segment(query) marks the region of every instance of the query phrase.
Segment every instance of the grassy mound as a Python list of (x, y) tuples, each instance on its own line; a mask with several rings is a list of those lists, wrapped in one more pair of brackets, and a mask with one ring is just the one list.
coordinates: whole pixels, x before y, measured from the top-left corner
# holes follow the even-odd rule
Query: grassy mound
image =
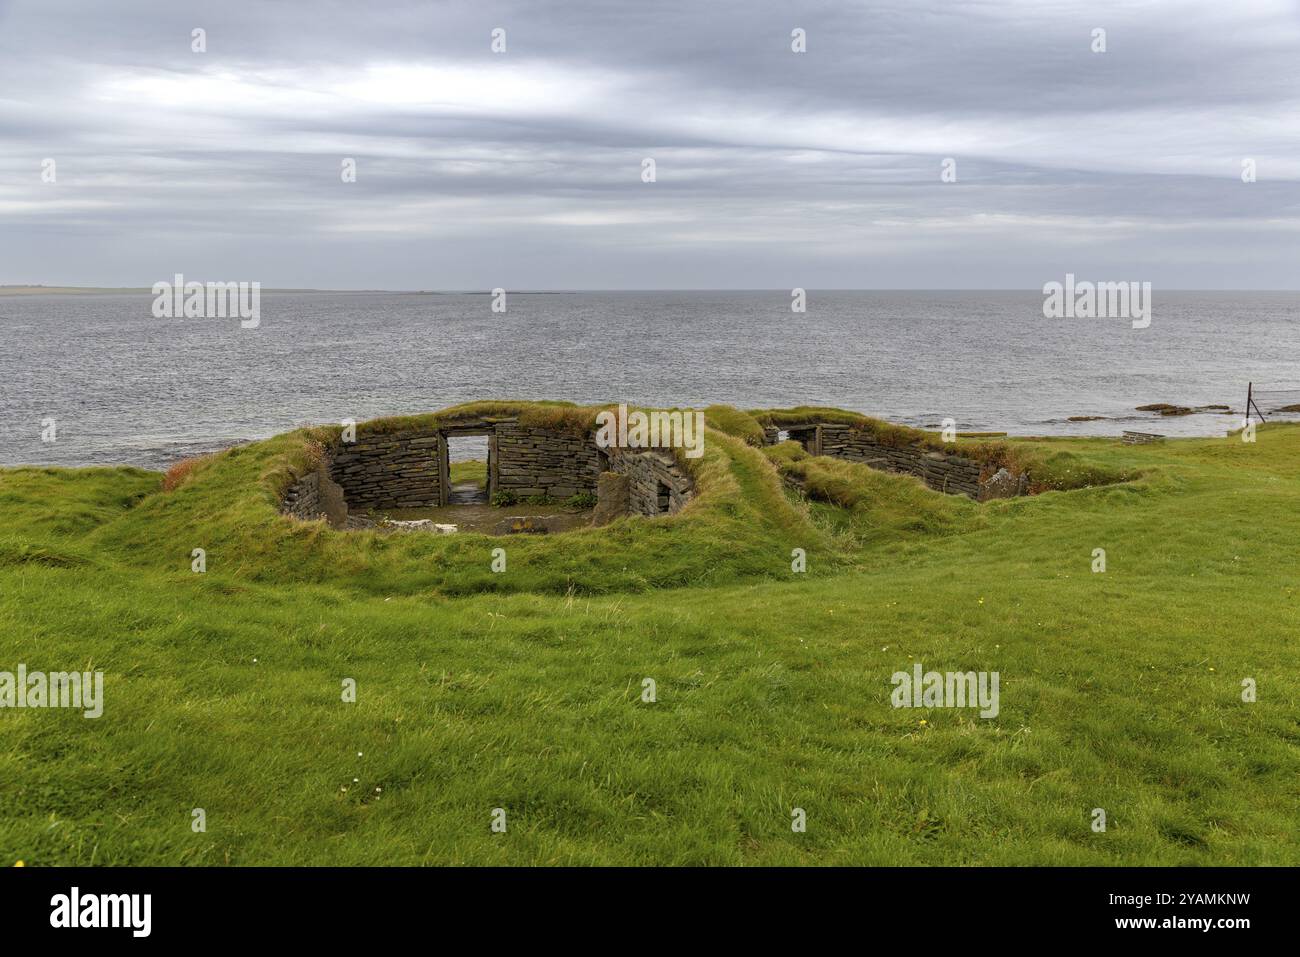
[[(87, 545), (121, 563), (186, 579), (195, 547), (205, 550), (208, 572), (263, 584), (337, 583), (362, 591), (392, 595), (434, 591), (447, 595), (511, 591), (532, 591), (586, 594), (719, 583), (789, 574), (787, 555), (792, 547), (825, 546), (825, 535), (810, 522), (807, 511), (784, 497), (779, 479), (760, 453), (743, 441), (710, 428), (706, 434), (706, 453), (700, 460), (683, 459), (697, 482), (697, 497), (681, 514), (653, 521), (627, 519), (606, 527), (566, 533), (563, 537), (524, 536), (502, 539), (473, 534), (392, 536), (378, 532), (336, 532), (320, 522), (302, 522), (277, 513), (285, 489), (319, 462), (324, 448), (336, 441), (337, 428), (302, 430), (207, 457), (161, 484), (154, 476), (147, 494), (132, 475), (132, 507), (110, 521), (84, 527)], [(552, 428), (577, 421), (574, 406), (480, 403), (400, 421), (403, 428), (506, 413)], [(12, 491), (34, 509), (37, 497), (64, 497), (59, 471), (44, 471), (54, 489), (19, 483)], [(492, 571), (492, 550), (507, 547), (507, 576)], [(68, 472), (65, 479), (75, 490), (87, 481), (77, 472)], [(377, 427), (390, 430), (398, 420), (386, 419)], [(365, 422), (357, 428), (363, 434), (377, 426)]]
[(814, 501), (814, 516), (834, 531), (848, 536), (851, 545), (860, 546), (878, 543), (896, 543), (918, 536), (950, 534), (975, 528), (983, 522), (981, 508), (966, 497), (935, 493), (916, 477), (886, 473), (856, 462), (810, 455), (796, 442), (784, 442), (767, 450), (769, 459)]
[(739, 439), (752, 446), (762, 446), (764, 441), (763, 427), (755, 417), (731, 406), (723, 405), (711, 405), (704, 410), (706, 423), (713, 428)]

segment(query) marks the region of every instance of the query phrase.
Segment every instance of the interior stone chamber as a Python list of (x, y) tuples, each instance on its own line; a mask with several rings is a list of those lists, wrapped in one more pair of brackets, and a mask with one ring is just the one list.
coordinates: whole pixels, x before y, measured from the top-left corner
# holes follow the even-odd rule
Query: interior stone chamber
[(694, 482), (668, 449), (598, 448), (594, 435), (519, 425), (518, 419), (485, 419), (432, 428), (357, 435), (355, 442), (338, 444), (328, 451), (318, 470), (303, 477), (285, 493), (284, 511), (304, 519), (325, 516), (338, 525), (347, 513), (440, 507), (447, 505), (451, 490), (448, 439), (460, 436), (487, 436), (487, 496), (490, 502), (499, 493), (509, 493), (517, 500), (542, 497), (559, 502), (584, 493), (597, 495), (601, 473), (615, 473), (625, 479), (626, 513), (652, 516), (676, 513), (694, 496)]

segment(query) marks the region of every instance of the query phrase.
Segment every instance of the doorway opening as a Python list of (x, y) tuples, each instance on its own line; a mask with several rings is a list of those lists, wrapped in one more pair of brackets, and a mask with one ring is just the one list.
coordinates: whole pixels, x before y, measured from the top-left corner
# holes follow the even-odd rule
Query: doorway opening
[(492, 474), (495, 456), (494, 437), (487, 433), (452, 434), (448, 433), (440, 449), (445, 457), (442, 473), (447, 479), (443, 496), (443, 505), (489, 504), (493, 489)]
[(662, 514), (669, 513), (671, 506), (671, 490), (669, 486), (663, 482), (657, 482), (656, 501), (657, 511)]

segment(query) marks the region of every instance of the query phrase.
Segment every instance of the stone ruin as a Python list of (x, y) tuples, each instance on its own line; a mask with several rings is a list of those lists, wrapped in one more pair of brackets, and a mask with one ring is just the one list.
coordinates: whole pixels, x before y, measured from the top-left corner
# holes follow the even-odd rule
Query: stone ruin
[(593, 435), (521, 425), (517, 418), (483, 419), (427, 428), (357, 435), (356, 441), (331, 448), (317, 470), (299, 479), (285, 494), (281, 511), (302, 519), (327, 518), (334, 527), (349, 527), (350, 517), (373, 511), (442, 507), (448, 505), (451, 491), (448, 439), (457, 436), (487, 436), (487, 500), (499, 493), (510, 493), (515, 499), (542, 498), (560, 502), (587, 492), (596, 498), (596, 523), (603, 524), (625, 515), (658, 516), (678, 512), (694, 496), (694, 482), (669, 449), (599, 448)]
[(882, 444), (869, 432), (841, 423), (795, 424), (784, 428), (769, 425), (763, 430), (766, 444), (777, 444), (782, 434), (800, 443), (809, 454), (830, 456), (859, 462), (880, 470), (914, 475), (936, 492), (965, 495), (978, 501), (1013, 497), (1027, 493), (1028, 476), (1014, 476), (1004, 468), (989, 475), (983, 463), (954, 454), (941, 452), (918, 445), (898, 447)]
[[(367, 524), (356, 517), (371, 512), (448, 506), (451, 490), (448, 439), (457, 436), (487, 436), (487, 497), (509, 492), (516, 500), (542, 498), (561, 502), (585, 492), (595, 497), (593, 524), (602, 525), (627, 515), (657, 516), (679, 512), (694, 495), (694, 482), (668, 449), (599, 448), (593, 434), (525, 426), (515, 418), (485, 418), (436, 427), (359, 435), (355, 442), (333, 447), (317, 470), (299, 479), (284, 495), (282, 512), (304, 519), (326, 518), (334, 527), (356, 527)], [(917, 445), (897, 447), (881, 443), (869, 432), (841, 423), (823, 422), (764, 428), (764, 443), (771, 445), (786, 436), (802, 445), (809, 454), (838, 457), (887, 471), (915, 475), (934, 491), (967, 496), (980, 502), (1026, 494), (1027, 476), (1014, 476), (1003, 468), (991, 474), (984, 463)], [(454, 527), (424, 521), (393, 524), (396, 531), (406, 527), (445, 533)], [(498, 533), (538, 531), (529, 521), (512, 518), (503, 523)]]

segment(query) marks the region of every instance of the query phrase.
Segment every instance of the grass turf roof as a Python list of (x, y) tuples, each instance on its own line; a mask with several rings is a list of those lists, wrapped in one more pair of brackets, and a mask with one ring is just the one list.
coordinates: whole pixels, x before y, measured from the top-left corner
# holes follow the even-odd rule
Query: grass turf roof
[(862, 414), (829, 407), (801, 406), (784, 409), (753, 410), (748, 414), (762, 425), (784, 428), (822, 424), (840, 424), (869, 434), (883, 445), (897, 448), (916, 447), (969, 459), (988, 466), (992, 470), (1004, 467), (1014, 474), (1020, 474), (1027, 467), (1008, 443), (958, 438), (955, 442), (945, 442), (933, 432), (895, 424)]

